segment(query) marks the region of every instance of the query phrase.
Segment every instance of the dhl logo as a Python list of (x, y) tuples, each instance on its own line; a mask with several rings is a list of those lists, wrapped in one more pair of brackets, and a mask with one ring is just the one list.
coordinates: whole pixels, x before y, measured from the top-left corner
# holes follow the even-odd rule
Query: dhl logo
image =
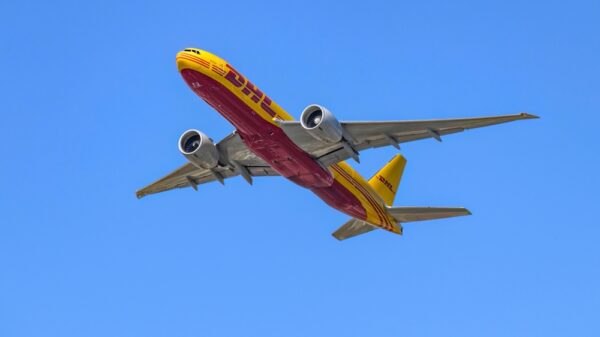
[(378, 175), (377, 177), (381, 183), (385, 185), (392, 193), (395, 193), (393, 189), (393, 185), (385, 179), (382, 175)]
[(230, 82), (237, 87), (242, 89), (243, 94), (250, 97), (250, 99), (256, 103), (260, 103), (261, 108), (266, 112), (272, 117), (278, 117), (276, 113), (272, 110), (271, 106), (272, 100), (253, 84), (228, 64), (225, 64), (229, 71), (225, 74), (225, 78)]

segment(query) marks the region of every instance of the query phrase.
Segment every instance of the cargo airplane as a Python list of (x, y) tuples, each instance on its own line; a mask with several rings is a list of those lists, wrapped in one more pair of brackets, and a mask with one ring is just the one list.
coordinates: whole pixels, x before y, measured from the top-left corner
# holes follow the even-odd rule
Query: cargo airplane
[(299, 185), (310, 190), (330, 206), (350, 216), (350, 220), (332, 234), (341, 241), (379, 228), (402, 235), (402, 224), (408, 222), (444, 218), (471, 214), (467, 209), (454, 207), (392, 207), (406, 161), (401, 154), (396, 155), (378, 172), (367, 181), (344, 160), (351, 159), (359, 162), (359, 152), (371, 148), (392, 146), (398, 149), (400, 143), (429, 138), (441, 141), (442, 136), (473, 128), (538, 117), (527, 113), (489, 117), (450, 119), (395, 121), (340, 121), (325, 107), (315, 104), (306, 107), (297, 122), (274, 101), (226, 61), (204, 50), (189, 48), (177, 53), (176, 60), (178, 70), (190, 89), (217, 111), (235, 127), (235, 131), (217, 143), (200, 131), (193, 129), (184, 132), (179, 139), (179, 150), (187, 159), (187, 163), (155, 182), (137, 191), (137, 198), (176, 188), (191, 187), (197, 190), (198, 185), (214, 181), (221, 182), (235, 176), (242, 176), (250, 185), (257, 176), (282, 176)]

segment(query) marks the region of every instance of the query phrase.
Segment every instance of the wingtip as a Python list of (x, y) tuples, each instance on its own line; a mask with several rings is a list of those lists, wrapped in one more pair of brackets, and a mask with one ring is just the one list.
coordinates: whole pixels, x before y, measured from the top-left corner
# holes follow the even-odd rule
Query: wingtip
[(540, 117), (536, 115), (530, 114), (525, 112), (521, 112), (523, 113), (520, 113), (521, 118), (524, 119), (539, 119)]
[(339, 241), (343, 241), (344, 239), (339, 237), (338, 234), (337, 236), (335, 232), (331, 234), (332, 237)]

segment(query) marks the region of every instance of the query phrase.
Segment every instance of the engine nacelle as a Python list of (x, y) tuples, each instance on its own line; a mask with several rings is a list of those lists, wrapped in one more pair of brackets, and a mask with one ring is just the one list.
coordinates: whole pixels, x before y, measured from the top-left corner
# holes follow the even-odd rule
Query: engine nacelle
[(336, 143), (343, 139), (343, 129), (340, 123), (330, 111), (319, 105), (313, 104), (304, 109), (301, 115), (301, 124), (304, 129), (306, 129), (309, 134), (318, 140), (330, 143)]
[(219, 162), (219, 152), (216, 146), (210, 138), (206, 134), (194, 129), (190, 129), (182, 134), (179, 140), (179, 144), (178, 146), (181, 153), (193, 164), (199, 168), (211, 169), (217, 166)]

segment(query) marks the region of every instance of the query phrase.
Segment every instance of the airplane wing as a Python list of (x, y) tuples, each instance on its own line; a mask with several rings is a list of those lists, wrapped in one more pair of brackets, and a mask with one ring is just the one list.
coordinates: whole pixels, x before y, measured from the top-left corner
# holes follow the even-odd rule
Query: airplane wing
[(249, 150), (236, 133), (232, 133), (217, 144), (221, 157), (221, 161), (228, 164), (224, 166), (220, 165), (211, 170), (199, 168), (189, 162), (160, 179), (141, 189), (136, 192), (136, 197), (141, 198), (147, 195), (161, 192), (177, 188), (191, 187), (197, 189), (198, 185), (216, 181), (223, 183), (224, 179), (236, 176), (241, 175), (251, 184), (253, 176), (278, 176), (279, 174), (260, 158), (256, 156), (253, 152)]
[(315, 139), (302, 127), (299, 121), (279, 121), (279, 125), (295, 144), (327, 166), (351, 158), (358, 160), (358, 152), (370, 148), (375, 148), (385, 146), (394, 146), (399, 148), (397, 144), (427, 138), (433, 138), (440, 141), (442, 136), (463, 131), (469, 129), (509, 122), (524, 119), (531, 119), (540, 117), (525, 113), (520, 114), (473, 118), (401, 121), (391, 121), (377, 122), (373, 121), (355, 122), (341, 122), (345, 135), (343, 141), (336, 143), (328, 143)]

